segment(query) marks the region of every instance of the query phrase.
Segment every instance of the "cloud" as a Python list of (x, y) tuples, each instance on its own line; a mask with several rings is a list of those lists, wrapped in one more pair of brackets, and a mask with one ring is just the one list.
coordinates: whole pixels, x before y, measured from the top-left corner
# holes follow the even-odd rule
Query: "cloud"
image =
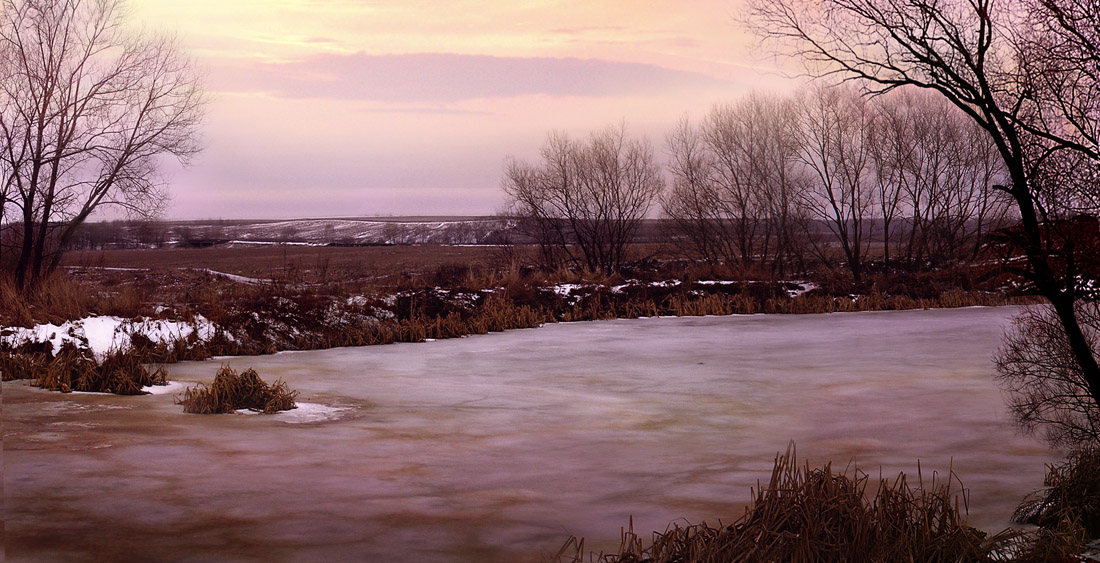
[(445, 103), (465, 100), (543, 95), (558, 97), (606, 97), (648, 95), (703, 88), (731, 88), (732, 83), (701, 74), (670, 69), (655, 65), (579, 58), (512, 57), (448, 54), (371, 55), (358, 54), (321, 54), (295, 62), (264, 63), (243, 67), (215, 69), (211, 86), (220, 91), (263, 92), (287, 98), (318, 98), (413, 103)]

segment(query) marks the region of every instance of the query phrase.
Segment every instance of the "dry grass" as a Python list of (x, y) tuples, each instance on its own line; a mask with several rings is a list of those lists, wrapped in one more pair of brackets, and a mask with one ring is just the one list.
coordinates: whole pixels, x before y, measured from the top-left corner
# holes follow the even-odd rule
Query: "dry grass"
[(273, 384), (268, 384), (261, 379), (255, 370), (250, 368), (239, 374), (226, 363), (218, 371), (212, 384), (208, 386), (203, 384), (187, 389), (182, 398), (177, 399), (177, 403), (183, 405), (185, 413), (200, 414), (226, 414), (242, 409), (246, 409), (269, 414), (296, 408), (295, 399), (299, 393), (289, 389), (285, 382), (278, 380)]
[(991, 561), (1014, 550), (1020, 535), (1009, 531), (990, 538), (982, 532), (965, 524), (965, 492), (953, 474), (944, 482), (933, 481), (926, 489), (922, 480), (913, 488), (903, 474), (893, 481), (880, 480), (874, 497), (867, 495), (868, 475), (856, 470), (837, 473), (829, 465), (819, 468), (798, 465), (792, 447), (785, 455), (777, 456), (770, 482), (758, 490), (745, 514), (731, 525), (712, 527), (705, 524), (682, 526), (675, 524), (662, 533), (654, 533), (648, 542), (634, 532), (632, 523), (623, 533), (620, 549), (614, 554), (586, 554), (582, 539), (570, 538), (553, 560), (557, 562), (599, 561), (603, 563), (772, 562), (948, 562)]
[(55, 355), (39, 346), (37, 350), (32, 346), (19, 350), (0, 353), (0, 368), (4, 380), (25, 379), (33, 380), (34, 385), (50, 390), (64, 392), (76, 391), (110, 393), (122, 395), (143, 395), (142, 387), (165, 384), (165, 371), (161, 368), (150, 368), (148, 358), (137, 351), (108, 353), (99, 363), (87, 349), (81, 349), (70, 343), (65, 343)]
[[(706, 267), (686, 261), (642, 261), (623, 274), (609, 275), (565, 269), (552, 272), (536, 272), (520, 255), (494, 265), (494, 248), (429, 246), (347, 248), (297, 247), (224, 248), (113, 251), (66, 255), (67, 264), (77, 266), (52, 279), (40, 290), (24, 297), (0, 282), (0, 324), (9, 326), (77, 319), (94, 314), (130, 318), (187, 319), (200, 314), (224, 330), (212, 341), (188, 340), (161, 345), (134, 338), (134, 347), (150, 361), (166, 363), (222, 355), (254, 355), (279, 351), (411, 342), (538, 326), (551, 322), (675, 315), (684, 316), (765, 313), (811, 313), (1005, 304), (1010, 301), (999, 294), (954, 288), (935, 279), (924, 282), (920, 291), (890, 294), (876, 290), (857, 297), (837, 293), (844, 280), (821, 284), (823, 288), (789, 299), (785, 284), (758, 278), (768, 273)], [(546, 288), (559, 283), (575, 283), (591, 288), (584, 296), (564, 298)], [(207, 272), (205, 268), (257, 278), (262, 282), (245, 283)], [(731, 284), (696, 284), (693, 280), (717, 278), (741, 280)], [(460, 303), (446, 296), (461, 292), (477, 298)], [(650, 284), (671, 279), (681, 280), (679, 284)], [(7, 372), (22, 368), (11, 359)], [(892, 289), (905, 287), (894, 279)]]
[(282, 278), (290, 282), (315, 282), (364, 278), (398, 278), (407, 273), (426, 274), (451, 267), (490, 263), (496, 250), (492, 247), (425, 245), (403, 245), (398, 246), (341, 247), (267, 246), (236, 248), (219, 247), (196, 249), (154, 249), (69, 252), (63, 257), (62, 265), (79, 267), (148, 268), (158, 271), (180, 268), (206, 268), (226, 273), (264, 279)]
[(1039, 525), (1038, 537), (1027, 553), (1026, 561), (1045, 561), (1070, 560), (1068, 556), (1081, 553), (1086, 543), (1092, 539), (1100, 538), (1100, 446), (1088, 446), (1073, 450), (1063, 463), (1048, 465), (1048, 471), (1044, 482), (1045, 488), (1029, 496), (1018, 508), (1013, 518), (1016, 522)]
[(28, 293), (20, 293), (6, 276), (0, 276), (0, 326), (31, 326), (38, 322), (50, 322), (56, 324), (94, 314), (127, 317), (151, 314), (152, 308), (145, 297), (146, 292), (132, 285), (121, 283), (93, 287), (76, 281), (63, 272), (52, 275)]
[(0, 355), (0, 380), (7, 381), (26, 379), (32, 379), (37, 380), (49, 372), (49, 357), (40, 354), (28, 352), (22, 352), (2, 351)]

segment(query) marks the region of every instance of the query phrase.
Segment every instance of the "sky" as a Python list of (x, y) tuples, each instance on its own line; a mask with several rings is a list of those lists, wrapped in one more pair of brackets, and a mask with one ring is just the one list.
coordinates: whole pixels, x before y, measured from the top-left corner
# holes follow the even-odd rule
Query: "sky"
[(136, 26), (173, 35), (202, 71), (210, 100), (203, 128), (203, 152), (187, 168), (168, 162), (164, 168), (172, 200), (166, 217), (180, 219), (341, 217), (403, 215), (485, 215), (503, 210), (502, 169), (508, 156), (534, 161), (548, 133), (557, 130), (576, 137), (625, 121), (629, 134), (647, 138), (663, 159), (665, 135), (681, 117), (700, 118), (715, 104), (732, 102), (749, 91), (784, 91), (793, 84), (740, 24), (740, 0), (533, 1), (311, 0), (130, 0), (130, 20)]

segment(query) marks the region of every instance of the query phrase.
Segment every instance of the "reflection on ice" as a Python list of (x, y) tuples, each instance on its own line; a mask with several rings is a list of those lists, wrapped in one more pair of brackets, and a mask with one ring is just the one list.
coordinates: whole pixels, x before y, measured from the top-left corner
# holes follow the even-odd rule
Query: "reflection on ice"
[[(1019, 498), (1041, 484), (1048, 451), (1038, 441), (1015, 434), (992, 377), (991, 355), (1013, 308), (788, 316), (711, 317), (577, 323), (446, 341), (229, 359), (238, 370), (253, 366), (264, 378), (281, 378), (300, 393), (298, 409), (272, 416), (184, 416), (169, 393), (145, 397), (65, 396), (4, 384), (6, 539), (11, 560), (177, 559), (184, 555), (200, 560), (395, 560), (514, 561), (553, 552), (570, 533), (586, 537), (592, 550), (617, 547), (619, 529), (633, 515), (637, 529), (662, 529), (673, 519), (728, 521), (739, 515), (752, 487), (768, 477), (774, 455), (793, 440), (809, 463), (854, 461), (871, 475), (915, 472), (918, 459), (926, 475), (953, 467), (970, 491), (970, 522), (990, 530), (1002, 528)], [(171, 380), (187, 385), (209, 380), (221, 361), (168, 366)]]

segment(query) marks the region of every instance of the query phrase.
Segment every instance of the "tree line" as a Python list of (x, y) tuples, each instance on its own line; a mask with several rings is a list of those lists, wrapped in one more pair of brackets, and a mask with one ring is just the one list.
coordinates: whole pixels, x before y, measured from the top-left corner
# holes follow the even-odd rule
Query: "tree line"
[[(1013, 227), (997, 231), (1000, 247), (1020, 258), (1004, 265), (1051, 306), (1020, 318), (998, 355), (998, 370), (1020, 423), (1029, 430), (1043, 429), (1053, 444), (1100, 442), (1100, 318), (1090, 271), (1096, 269), (1096, 221), (1079, 219), (1100, 212), (1100, 13), (1094, 1), (1074, 0), (748, 0), (744, 22), (775, 51), (800, 61), (810, 76), (859, 88), (860, 97), (838, 89), (820, 89), (792, 100), (755, 97), (715, 109), (697, 125), (685, 122), (669, 136), (672, 184), (662, 204), (701, 259), (745, 265), (763, 261), (780, 270), (809, 252), (831, 261), (830, 247), (838, 249), (854, 279), (863, 275), (872, 229), (882, 227), (884, 262), (933, 263), (971, 255), (983, 234), (1011, 219)], [(503, 183), (518, 217), (543, 216), (530, 230), (544, 248), (564, 253), (575, 232), (563, 209), (551, 214), (543, 196), (552, 187), (571, 199), (582, 196), (570, 178), (551, 175), (545, 151), (543, 165), (526, 166), (524, 182), (547, 186), (526, 198), (511, 165)], [(824, 241), (798, 225), (814, 219), (828, 226), (831, 237)], [(551, 226), (556, 238), (543, 237), (537, 226)], [(630, 226), (629, 214), (615, 220)], [(621, 266), (612, 258), (594, 261)], [(648, 205), (613, 211), (628, 213)]]
[(612, 272), (623, 265), (627, 243), (632, 241), (642, 219), (658, 207), (684, 254), (712, 265), (769, 269), (776, 274), (805, 270), (810, 260), (831, 267), (843, 265), (858, 283), (873, 255), (886, 267), (927, 268), (974, 259), (987, 235), (1013, 221), (1009, 197), (993, 187), (1005, 182), (1004, 164), (986, 135), (953, 105), (921, 92), (899, 92), (870, 99), (849, 87), (820, 85), (789, 96), (752, 94), (729, 104), (717, 105), (697, 123), (684, 118), (666, 137), (664, 175), (654, 150), (643, 139), (630, 139), (622, 125), (593, 133), (587, 141), (576, 141), (560, 133), (550, 134), (538, 164), (510, 160), (505, 167), (504, 188), (520, 229), (540, 246), (543, 262), (551, 268), (569, 261), (594, 271)]

